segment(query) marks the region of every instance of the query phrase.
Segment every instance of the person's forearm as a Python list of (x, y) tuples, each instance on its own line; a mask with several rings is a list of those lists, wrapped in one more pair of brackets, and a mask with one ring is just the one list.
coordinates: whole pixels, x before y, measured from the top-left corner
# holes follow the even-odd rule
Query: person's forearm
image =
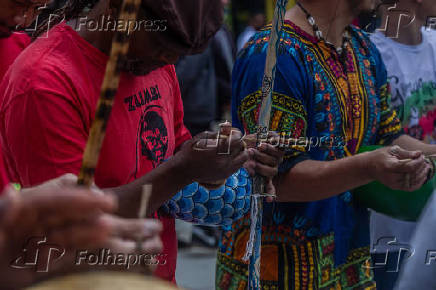
[(1, 199), (0, 197), (0, 226), (4, 224), (4, 220), (6, 216), (6, 214), (8, 207), (9, 204), (6, 198), (2, 197)]
[(287, 173), (278, 177), (276, 183), (278, 200), (282, 202), (307, 202), (325, 199), (366, 184), (374, 180), (368, 172), (367, 165), (370, 153), (363, 153), (354, 156), (332, 161), (320, 161), (308, 160), (299, 163)]
[(147, 174), (131, 183), (116, 188), (108, 189), (108, 191), (115, 193), (119, 200), (117, 214), (123, 217), (132, 218), (137, 217), (141, 201), (143, 184), (152, 184), (152, 193), (148, 205), (148, 213), (151, 213), (155, 211), (181, 189), (193, 182), (192, 177), (187, 176), (186, 172), (181, 165), (179, 159), (176, 155), (169, 160)]
[(419, 140), (412, 137), (408, 135), (404, 134), (405, 135), (402, 135), (394, 141), (392, 145), (397, 145), (406, 150), (413, 151), (422, 151), (424, 155), (431, 155), (436, 154), (436, 146), (434, 145), (426, 144)]
[[(187, 222), (191, 222), (197, 224), (212, 226), (228, 226), (248, 213), (250, 209), (250, 200), (252, 192), (251, 179), (246, 169), (242, 168), (228, 178), (223, 186), (217, 189), (213, 190), (208, 189), (197, 183), (190, 184), (182, 190), (184, 192), (179, 192), (166, 202), (162, 207), (162, 211), (166, 213), (170, 216)], [(186, 208), (187, 204), (192, 206), (196, 208), (203, 208), (207, 211), (198, 210), (187, 213)]]

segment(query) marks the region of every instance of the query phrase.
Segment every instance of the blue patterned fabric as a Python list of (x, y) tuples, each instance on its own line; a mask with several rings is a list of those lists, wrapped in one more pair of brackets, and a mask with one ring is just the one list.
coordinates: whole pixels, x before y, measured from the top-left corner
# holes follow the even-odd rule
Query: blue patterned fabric
[[(390, 92), (387, 81), (387, 73), (378, 51), (362, 31), (354, 27), (349, 29), (352, 39), (343, 58), (337, 54), (334, 48), (308, 34), (291, 22), (287, 22), (280, 34), (280, 43), (278, 50), (276, 77), (272, 95), (272, 106), (270, 128), (288, 138), (310, 140), (316, 143), (312, 146), (290, 145), (279, 170), (285, 174), (297, 164), (305, 160), (332, 161), (356, 154), (361, 146), (378, 144), (383, 145), (388, 144), (402, 133), (400, 121), (389, 107)], [(269, 289), (299, 289), (335, 289), (368, 285), (373, 286), (371, 274), (364, 266), (369, 260), (369, 222), (368, 211), (354, 203), (351, 192), (337, 193), (335, 197), (313, 202), (275, 203), (265, 204), (264, 209), (262, 233), (262, 265), (262, 285), (268, 285)], [(271, 28), (267, 27), (252, 38), (238, 56), (233, 73), (232, 124), (248, 134), (256, 132), (264, 68)], [(224, 231), (218, 256), (217, 289), (243, 288), (246, 282), (243, 273), (248, 270), (240, 255), (246, 245), (250, 224), (250, 213)]]
[[(310, 159), (322, 161), (334, 160), (355, 154), (361, 145), (383, 144), (389, 142), (401, 129), (400, 123), (394, 112), (385, 107), (388, 95), (386, 70), (378, 52), (367, 36), (358, 29), (351, 30), (352, 40), (352, 48), (347, 57), (347, 72), (343, 70), (337, 57), (331, 53), (330, 48), (288, 22), (281, 34), (282, 41), (279, 47), (278, 64), (273, 95), (273, 108), (271, 114), (271, 129), (294, 138), (313, 138), (317, 140), (333, 138), (335, 144), (325, 147), (317, 146), (310, 149), (304, 146), (289, 148), (280, 171), (285, 172), (303, 160)], [(337, 265), (344, 263), (350, 249), (369, 244), (369, 239), (351, 240), (356, 223), (359, 210), (353, 207), (351, 193), (347, 192), (331, 198), (316, 202), (267, 205), (264, 210), (264, 222), (277, 224), (277, 219), (282, 219), (281, 223), (304, 233), (304, 239), (335, 232), (335, 248)], [(266, 30), (257, 34), (240, 54), (234, 70), (233, 79), (232, 124), (247, 133), (255, 132), (260, 90), (262, 81), (265, 58), (270, 31)]]
[(215, 190), (209, 190), (201, 186), (197, 183), (190, 184), (177, 194), (163, 206), (164, 212), (175, 218), (198, 224), (209, 225), (230, 225), (235, 221), (241, 218), (250, 210), (251, 180), (248, 173), (245, 169), (240, 169), (239, 171), (228, 178), (225, 185)]

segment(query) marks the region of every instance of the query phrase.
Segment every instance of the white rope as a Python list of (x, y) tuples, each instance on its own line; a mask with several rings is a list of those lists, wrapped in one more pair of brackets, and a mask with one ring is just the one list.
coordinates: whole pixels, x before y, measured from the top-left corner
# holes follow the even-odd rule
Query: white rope
[(255, 240), (256, 230), (258, 211), (258, 202), (261, 197), (262, 196), (258, 195), (256, 196), (252, 196), (251, 202), (250, 219), (250, 234), (249, 239), (247, 243), (246, 250), (244, 257), (242, 259), (244, 262), (248, 262), (250, 258), (253, 254), (254, 242)]

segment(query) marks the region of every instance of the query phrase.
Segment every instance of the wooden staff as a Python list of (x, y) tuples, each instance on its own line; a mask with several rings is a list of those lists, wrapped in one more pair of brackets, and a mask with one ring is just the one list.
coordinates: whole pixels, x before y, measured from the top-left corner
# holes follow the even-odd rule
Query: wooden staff
[[(107, 64), (99, 99), (97, 105), (95, 119), (92, 125), (89, 138), (84, 153), (81, 169), (78, 180), (79, 185), (91, 186), (93, 182), (95, 170), (98, 162), (101, 149), (105, 136), (107, 126), (114, 103), (114, 99), (119, 86), (121, 71), (121, 66), (124, 60), (126, 60), (129, 48), (130, 32), (130, 25), (136, 23), (137, 13), (142, 0), (124, 0), (122, 4), (120, 13), (119, 20), (127, 24), (125, 29), (116, 31), (112, 41), (110, 56)], [(138, 219), (145, 219), (148, 203), (152, 189), (152, 185), (143, 185), (140, 208), (138, 214)], [(142, 253), (142, 239), (137, 239), (136, 243), (137, 251)], [(148, 265), (145, 270), (148, 275), (153, 272)]]
[(100, 95), (97, 106), (95, 118), (91, 128), (88, 141), (85, 150), (81, 169), (78, 180), (78, 184), (88, 186), (88, 187), (93, 183), (95, 170), (98, 162), (101, 149), (105, 135), (107, 126), (114, 103), (114, 99), (118, 89), (121, 71), (121, 64), (126, 58), (129, 49), (130, 29), (130, 24), (136, 23), (137, 13), (141, 0), (124, 0), (122, 6), (119, 17), (119, 21), (124, 21), (126, 24), (125, 30), (117, 30), (113, 38), (110, 55), (106, 68)]
[[(268, 47), (264, 76), (262, 84), (262, 100), (259, 112), (257, 133), (259, 136), (258, 140), (265, 139), (268, 135), (272, 103), (272, 94), (274, 86), (277, 61), (277, 52), (280, 41), (279, 34), (282, 28), (286, 11), (286, 6), (289, 0), (277, 0), (276, 6), (273, 18), (272, 25)], [(251, 205), (251, 216), (250, 237), (246, 253), (244, 260), (249, 259), (249, 266), (248, 289), (261, 289), (260, 276), (260, 267), (262, 226), (263, 206), (263, 199), (265, 196), (265, 178), (259, 175), (255, 175), (253, 183), (253, 193)]]

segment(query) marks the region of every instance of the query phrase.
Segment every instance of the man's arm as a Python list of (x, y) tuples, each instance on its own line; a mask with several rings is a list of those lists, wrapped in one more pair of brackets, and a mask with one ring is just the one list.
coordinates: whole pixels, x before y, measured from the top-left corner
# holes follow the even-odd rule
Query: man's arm
[[(98, 194), (91, 190), (76, 187), (77, 177), (70, 175), (65, 175), (41, 185), (18, 192), (8, 185), (0, 199), (0, 284), (3, 289), (20, 289), (40, 280), (63, 274), (90, 269), (85, 263), (77, 264), (76, 256), (79, 249), (86, 249), (93, 252), (102, 248), (109, 249), (113, 252), (128, 254), (135, 252), (138, 248), (137, 241), (141, 240), (143, 253), (153, 254), (158, 253), (163, 249), (159, 234), (162, 228), (160, 222), (153, 220), (121, 219), (110, 214), (116, 207), (116, 200), (110, 196)], [(47, 243), (57, 245), (65, 250), (63, 257), (52, 266), (47, 272), (37, 273), (34, 268), (15, 270), (10, 264), (23, 254), (23, 245), (30, 247), (40, 239), (46, 239)], [(116, 270), (111, 265), (107, 269)]]
[[(139, 208), (143, 184), (150, 184), (153, 186), (152, 193), (149, 202), (148, 212), (154, 212), (162, 205), (187, 185), (196, 182), (207, 184), (213, 184), (217, 181), (224, 181), (231, 175), (239, 170), (249, 158), (249, 152), (243, 148), (242, 133), (238, 130), (234, 130), (229, 139), (220, 139), (217, 142), (217, 135), (210, 133), (203, 133), (196, 136), (192, 139), (185, 142), (177, 153), (167, 161), (163, 163), (155, 169), (129, 184), (115, 188), (109, 189), (120, 197), (119, 210), (119, 215), (127, 217), (131, 217), (135, 216)], [(228, 148), (230, 154), (219, 154), (219, 152), (224, 152), (224, 148)]]
[(434, 145), (427, 144), (419, 140), (408, 135), (404, 134), (399, 137), (393, 141), (393, 144), (398, 146), (406, 150), (415, 151), (420, 151), (425, 155), (431, 155), (436, 154), (436, 146)]
[[(83, 121), (83, 117), (75, 105), (74, 97), (63, 91), (61, 84), (56, 92), (37, 89), (18, 95), (11, 96), (9, 106), (2, 111), (4, 131), (2, 135), (4, 147), (11, 158), (11, 167), (17, 171), (19, 178), (18, 182), (25, 187), (33, 186), (66, 173), (77, 173), (82, 163), (83, 152), (87, 139), (87, 131)], [(218, 154), (217, 147), (212, 147), (199, 150), (194, 149), (201, 136), (187, 141), (182, 145), (185, 130), (176, 128), (176, 147), (181, 148), (175, 156), (151, 172), (131, 184), (113, 189), (120, 200), (119, 213), (125, 216), (132, 217), (137, 215), (142, 194), (142, 186), (146, 184), (153, 184), (153, 191), (150, 201), (150, 210), (154, 211), (161, 205), (184, 187), (194, 181), (205, 183), (211, 183), (218, 180), (224, 180), (243, 166), (248, 157), (248, 152), (242, 152), (244, 148), (241, 133), (233, 134), (229, 140), (222, 140), (218, 145), (225, 149), (230, 148), (230, 154)], [(216, 137), (210, 133), (208, 138), (215, 141)], [(21, 112), (27, 118), (22, 118), (17, 112)], [(183, 115), (179, 113), (177, 118), (182, 119)], [(177, 127), (183, 127), (178, 122)]]
[[(421, 153), (416, 151), (407, 151), (395, 146), (380, 149), (333, 161), (317, 161), (309, 160), (303, 161), (294, 166), (289, 172), (278, 177), (276, 181), (278, 190), (278, 197), (281, 202), (305, 202), (325, 199), (366, 184), (376, 180), (393, 189), (412, 191), (419, 189), (426, 180), (426, 163)], [(412, 175), (417, 174), (415, 183), (411, 187), (404, 182), (406, 173)], [(403, 162), (402, 159), (413, 159), (409, 162)], [(394, 147), (395, 154), (391, 154)]]
[(286, 174), (282, 175), (277, 178), (277, 182), (278, 200), (282, 202), (307, 202), (325, 199), (346, 191), (363, 185), (373, 181), (368, 172), (368, 152), (354, 156), (333, 161), (321, 161), (307, 160), (299, 163)]
[[(202, 184), (214, 184), (214, 181), (226, 181), (234, 172), (240, 171), (232, 177), (239, 178), (237, 182), (230, 187), (236, 191), (236, 195), (241, 194), (245, 189), (244, 182), (248, 177), (248, 173), (253, 174), (257, 173), (268, 178), (275, 176), (282, 154), (279, 150), (270, 145), (261, 146), (258, 150), (252, 148), (245, 151), (242, 143), (242, 133), (234, 128), (229, 139), (220, 139), (218, 146), (211, 146), (211, 139), (205, 139), (206, 134), (201, 134), (186, 142), (174, 156), (146, 175), (129, 184), (110, 190), (120, 197), (119, 206), (119, 215), (127, 217), (134, 217), (138, 211), (142, 194), (142, 185), (147, 184), (152, 184), (153, 188), (149, 203), (148, 212), (153, 212), (176, 195), (181, 190), (195, 182)], [(229, 154), (219, 154), (224, 148), (229, 148)], [(248, 172), (243, 174), (239, 169), (244, 166)], [(235, 217), (240, 212), (235, 209)], [(245, 196), (251, 194), (247, 189)], [(196, 149), (198, 146), (202, 146), (200, 150)], [(228, 205), (233, 206), (233, 202)], [(177, 200), (172, 200), (177, 203)]]
[(119, 209), (117, 214), (124, 217), (136, 217), (141, 203), (142, 189), (143, 185), (148, 184), (152, 184), (152, 194), (149, 201), (149, 206), (147, 211), (150, 213), (155, 211), (173, 195), (189, 184), (193, 182), (193, 178), (189, 176), (188, 171), (183, 170), (180, 158), (171, 158), (170, 160), (162, 164), (158, 167), (147, 174), (130, 183), (120, 187), (108, 189), (109, 192), (113, 192), (118, 198)]

